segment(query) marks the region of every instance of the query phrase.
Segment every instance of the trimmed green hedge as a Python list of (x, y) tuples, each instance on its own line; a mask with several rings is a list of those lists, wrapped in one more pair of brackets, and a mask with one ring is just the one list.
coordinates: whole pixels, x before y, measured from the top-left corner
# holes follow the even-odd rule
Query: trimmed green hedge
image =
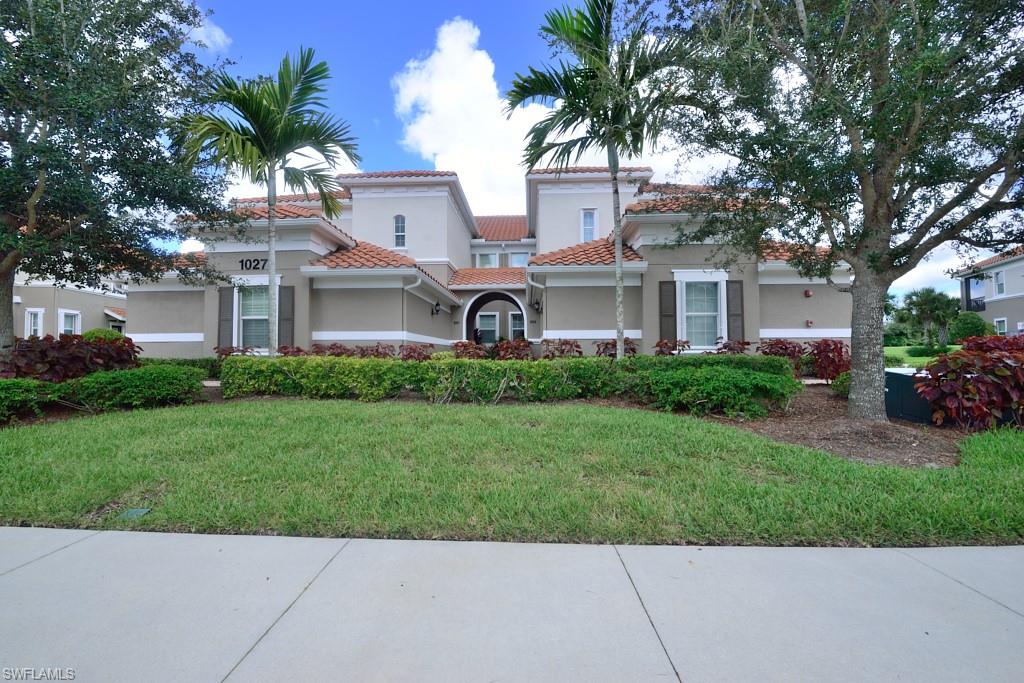
[(128, 408), (138, 408), (193, 403), (201, 391), (204, 373), (202, 369), (169, 365), (153, 365), (134, 369), (100, 372), (91, 374), (67, 383), (67, 398), (92, 410), (110, 410)]
[(619, 396), (654, 404), (668, 409), (687, 408), (699, 413), (714, 412), (763, 414), (765, 404), (788, 398), (801, 387), (792, 377), (792, 367), (787, 358), (738, 355), (705, 355), (666, 357), (635, 357), (619, 361), (596, 357), (522, 361), (501, 361), (457, 359), (415, 362), (386, 359), (311, 356), (268, 358), (236, 356), (225, 359), (221, 374), (222, 388), (225, 398), (253, 395), (277, 395), (378, 401), (399, 396), (405, 390), (435, 402), (496, 402), (502, 400), (533, 402)]
[(139, 358), (140, 364), (144, 366), (166, 365), (197, 368), (203, 370), (206, 374), (205, 379), (219, 380), (221, 364), (221, 359), (216, 357), (184, 358), (147, 358)]
[(60, 386), (52, 383), (37, 380), (36, 379), (0, 379), (0, 424), (17, 417), (31, 414), (39, 415), (45, 405), (59, 398), (64, 393)]

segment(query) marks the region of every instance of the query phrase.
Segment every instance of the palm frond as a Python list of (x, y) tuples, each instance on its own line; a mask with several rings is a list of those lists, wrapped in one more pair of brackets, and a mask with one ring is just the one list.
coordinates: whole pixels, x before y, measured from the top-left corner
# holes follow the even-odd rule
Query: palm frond
[(311, 189), (318, 193), (323, 214), (329, 219), (341, 214), (341, 204), (335, 194), (341, 187), (331, 168), (327, 166), (303, 167), (286, 166), (282, 169), (284, 176), (284, 185), (292, 192), (301, 192), (308, 197)]

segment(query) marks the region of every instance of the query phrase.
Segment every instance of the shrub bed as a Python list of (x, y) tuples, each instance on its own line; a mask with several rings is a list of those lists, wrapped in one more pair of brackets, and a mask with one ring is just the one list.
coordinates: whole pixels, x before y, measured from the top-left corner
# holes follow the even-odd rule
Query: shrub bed
[(110, 410), (126, 408), (138, 408), (191, 403), (197, 398), (202, 388), (202, 380), (205, 375), (203, 369), (170, 365), (151, 365), (133, 369), (98, 372), (69, 382), (66, 389), (66, 398), (91, 410)]
[(405, 390), (437, 403), (518, 401), (532, 402), (618, 396), (654, 404), (666, 409), (689, 408), (699, 413), (714, 412), (754, 415), (762, 414), (767, 404), (786, 399), (800, 387), (792, 377), (792, 366), (786, 358), (738, 355), (709, 356), (633, 357), (618, 361), (597, 357), (568, 357), (542, 361), (449, 359), (411, 363), (388, 359), (323, 357), (285, 357), (276, 359), (236, 356), (225, 360), (220, 377), (225, 398), (249, 395), (279, 395), (318, 398), (341, 398), (376, 401), (399, 396)]
[(198, 368), (202, 370), (205, 374), (205, 379), (210, 379), (214, 380), (219, 379), (222, 358), (218, 357), (202, 357), (200, 358), (142, 358), (138, 360), (142, 366), (150, 366), (163, 365)]
[[(1024, 351), (975, 350), (966, 349), (940, 356), (926, 366), (923, 378), (914, 383), (918, 393), (931, 404), (935, 424), (950, 422), (961, 428), (974, 430), (990, 428), (1002, 423), (1009, 423), (1024, 428)], [(983, 347), (987, 344), (1000, 345), (1000, 341), (980, 342), (973, 343), (974, 348)], [(989, 338), (971, 338), (977, 340)]]
[(41, 338), (18, 339), (9, 355), (0, 357), (0, 378), (29, 378), (52, 382), (61, 382), (83, 376), (96, 371), (125, 369), (138, 366), (139, 348), (128, 338), (111, 340), (99, 339), (88, 341), (80, 335), (62, 335), (58, 338), (48, 335)]
[(29, 379), (0, 379), (0, 425), (14, 418), (27, 415), (40, 415), (44, 406), (60, 398), (62, 392), (59, 386), (52, 383)]

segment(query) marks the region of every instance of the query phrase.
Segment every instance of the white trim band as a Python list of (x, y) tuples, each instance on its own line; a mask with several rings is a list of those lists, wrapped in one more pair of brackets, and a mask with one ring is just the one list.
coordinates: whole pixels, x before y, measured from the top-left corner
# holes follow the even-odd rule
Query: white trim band
[[(604, 340), (615, 339), (617, 334), (615, 329), (608, 330), (543, 330), (543, 338), (548, 339), (572, 339), (595, 340)], [(624, 336), (634, 339), (642, 338), (642, 330), (638, 329), (625, 329)]]
[(129, 332), (126, 334), (133, 342), (140, 343), (188, 342), (204, 342), (204, 335), (202, 332), (192, 333), (137, 333)]
[(402, 331), (312, 331), (311, 340), (315, 342), (322, 341), (389, 341), (423, 343), (429, 344), (449, 346), (453, 343), (451, 339), (446, 339)]
[(812, 328), (764, 328), (760, 329), (760, 338), (850, 338), (852, 333), (852, 328)]

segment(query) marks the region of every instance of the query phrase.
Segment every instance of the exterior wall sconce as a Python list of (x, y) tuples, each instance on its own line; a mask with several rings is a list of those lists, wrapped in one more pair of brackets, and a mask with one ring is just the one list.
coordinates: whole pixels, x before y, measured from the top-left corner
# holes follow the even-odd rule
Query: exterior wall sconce
[(805, 323), (806, 327), (810, 328), (814, 326), (814, 321), (809, 319), (805, 321)]
[(813, 291), (809, 289), (805, 289), (803, 295), (804, 293), (805, 298), (810, 298), (814, 296)]
[(540, 299), (536, 299), (531, 305), (531, 308), (538, 313), (541, 313), (543, 309)]
[(441, 310), (441, 305), (439, 301), (438, 300), (431, 308), (431, 316), (434, 316), (439, 314)]

